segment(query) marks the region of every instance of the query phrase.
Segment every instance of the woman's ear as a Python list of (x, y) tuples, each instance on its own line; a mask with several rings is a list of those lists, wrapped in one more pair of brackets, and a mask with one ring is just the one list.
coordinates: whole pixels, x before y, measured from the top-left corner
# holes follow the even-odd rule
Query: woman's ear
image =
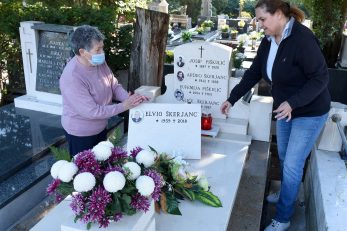
[(284, 16), (285, 18), (285, 16), (282, 11), (278, 9), (279, 10), (276, 10), (274, 14), (278, 20), (282, 19)]
[(86, 52), (86, 50), (81, 48), (80, 47), (79, 52), (80, 56), (85, 56)]

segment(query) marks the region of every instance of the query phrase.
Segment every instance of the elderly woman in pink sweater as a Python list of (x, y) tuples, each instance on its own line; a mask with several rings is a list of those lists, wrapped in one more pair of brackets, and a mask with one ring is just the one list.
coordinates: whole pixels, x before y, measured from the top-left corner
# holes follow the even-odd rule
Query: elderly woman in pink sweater
[[(129, 95), (127, 91), (120, 85), (105, 61), (104, 45), (103, 41), (104, 37), (100, 31), (93, 27), (85, 25), (77, 28), (73, 33), (71, 37), (71, 45), (73, 50), (76, 55), (67, 64), (60, 78), (60, 86), (63, 102), (63, 106), (62, 123), (69, 146), (69, 151), (71, 155), (75, 155), (80, 152), (91, 148), (101, 141), (106, 140), (107, 136), (106, 128), (108, 118), (132, 108), (147, 100), (147, 97), (137, 94)], [(113, 104), (112, 100), (121, 102)]]

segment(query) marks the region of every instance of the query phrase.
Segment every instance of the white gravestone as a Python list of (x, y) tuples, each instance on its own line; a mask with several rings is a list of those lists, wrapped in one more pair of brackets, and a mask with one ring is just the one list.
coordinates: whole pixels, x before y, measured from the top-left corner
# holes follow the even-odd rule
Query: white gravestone
[(130, 151), (137, 147), (141, 147), (148, 150), (150, 146), (160, 152), (165, 152), (170, 154), (177, 153), (181, 153), (184, 159), (201, 159), (201, 135), (200, 131), (201, 121), (201, 108), (199, 104), (162, 104), (144, 103), (130, 110), (129, 115), (128, 141), (127, 146), (127, 150)]
[(30, 21), (20, 22), (20, 34), (22, 53), (26, 90), (26, 95), (15, 98), (14, 102), (16, 107), (21, 108), (45, 112), (60, 115), (62, 114), (62, 100), (59, 88), (59, 79), (64, 67), (71, 57), (70, 56), (70, 49), (68, 43), (68, 33), (74, 29), (69, 26), (44, 24), (43, 22)]
[(342, 104), (337, 102), (332, 102), (331, 104), (331, 108), (329, 112), (329, 117), (322, 131), (322, 133), (318, 142), (318, 149), (327, 151), (340, 152), (342, 148), (342, 140), (336, 123), (332, 121), (331, 117), (333, 116), (331, 115), (337, 114), (341, 116), (341, 120), (340, 123), (342, 127), (343, 127), (347, 126), (347, 105)]
[[(164, 97), (167, 102), (183, 102), (195, 104), (201, 104), (203, 112), (210, 112), (213, 118), (226, 118), (220, 111), (221, 104), (227, 99), (228, 93), (228, 86), (229, 82), (232, 48), (217, 43), (199, 42), (186, 44), (176, 47), (174, 51), (174, 72), (173, 80), (165, 83), (168, 89)], [(164, 100), (160, 99), (161, 95), (156, 102), (163, 102)]]
[[(54, 208), (29, 231), (87, 231), (86, 224), (80, 221), (74, 222), (75, 216), (70, 207), (71, 197), (68, 197), (60, 203)], [(132, 216), (124, 216), (120, 221), (116, 222), (110, 222), (110, 225), (106, 228), (99, 228), (99, 224), (92, 224), (90, 231), (102, 230), (105, 231), (119, 230), (120, 231), (156, 231), (156, 226), (154, 214), (155, 212), (154, 206), (154, 202), (152, 199), (149, 210), (145, 213), (140, 211)]]
[(227, 24), (227, 22), (225, 18), (218, 18), (218, 30), (221, 30), (223, 26), (226, 26)]

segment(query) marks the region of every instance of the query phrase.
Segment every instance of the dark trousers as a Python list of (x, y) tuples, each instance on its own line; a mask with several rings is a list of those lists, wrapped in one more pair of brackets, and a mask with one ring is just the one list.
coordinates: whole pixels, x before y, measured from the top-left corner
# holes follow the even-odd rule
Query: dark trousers
[(105, 128), (103, 131), (98, 134), (91, 136), (87, 136), (83, 137), (71, 135), (69, 134), (65, 131), (66, 140), (67, 140), (69, 147), (69, 152), (71, 156), (75, 156), (78, 153), (85, 150), (91, 149), (100, 142), (106, 140), (107, 138), (107, 131)]

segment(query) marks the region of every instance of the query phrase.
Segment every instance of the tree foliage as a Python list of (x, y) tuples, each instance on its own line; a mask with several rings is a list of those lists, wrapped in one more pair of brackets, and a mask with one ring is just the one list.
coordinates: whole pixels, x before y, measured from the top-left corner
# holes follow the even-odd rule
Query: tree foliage
[(118, 19), (120, 15), (124, 16), (126, 20), (132, 21), (135, 17), (135, 6), (144, 6), (147, 0), (125, 0), (121, 1), (115, 0), (41, 0), (43, 1), (28, 0), (24, 1), (20, 0), (6, 0), (0, 2), (0, 37), (2, 38), (0, 44), (0, 70), (7, 70), (9, 78), (9, 87), (10, 91), (16, 89), (25, 89), (19, 31), (20, 21), (42, 21), (46, 23), (77, 26), (87, 24), (98, 27), (104, 34), (106, 38), (105, 43), (105, 51), (109, 66), (114, 70), (127, 68), (130, 61), (130, 53), (133, 29), (131, 25), (120, 28), (118, 26)]
[(189, 15), (192, 19), (192, 23), (194, 23), (196, 22), (198, 17), (201, 13), (201, 8), (202, 0), (180, 0), (180, 4), (183, 5), (187, 5), (187, 15)]
[(239, 16), (240, 6), (240, 2), (243, 4), (242, 9), (242, 11), (245, 11), (249, 13), (253, 16), (255, 16), (254, 10), (254, 6), (256, 2), (256, 0), (241, 0), (243, 1), (237, 0), (228, 0), (227, 5), (224, 10), (224, 13), (229, 15), (231, 17), (235, 18)]
[(313, 30), (318, 39), (320, 40), (324, 56), (329, 67), (335, 67), (337, 59), (341, 44), (343, 27), (344, 23), (346, 19), (347, 9), (347, 0), (303, 0), (304, 4), (307, 8), (310, 14), (313, 21)]
[(214, 8), (215, 6), (216, 10), (216, 13), (219, 14), (223, 14), (225, 9), (226, 8), (228, 4), (228, 0), (212, 0), (212, 4)]

